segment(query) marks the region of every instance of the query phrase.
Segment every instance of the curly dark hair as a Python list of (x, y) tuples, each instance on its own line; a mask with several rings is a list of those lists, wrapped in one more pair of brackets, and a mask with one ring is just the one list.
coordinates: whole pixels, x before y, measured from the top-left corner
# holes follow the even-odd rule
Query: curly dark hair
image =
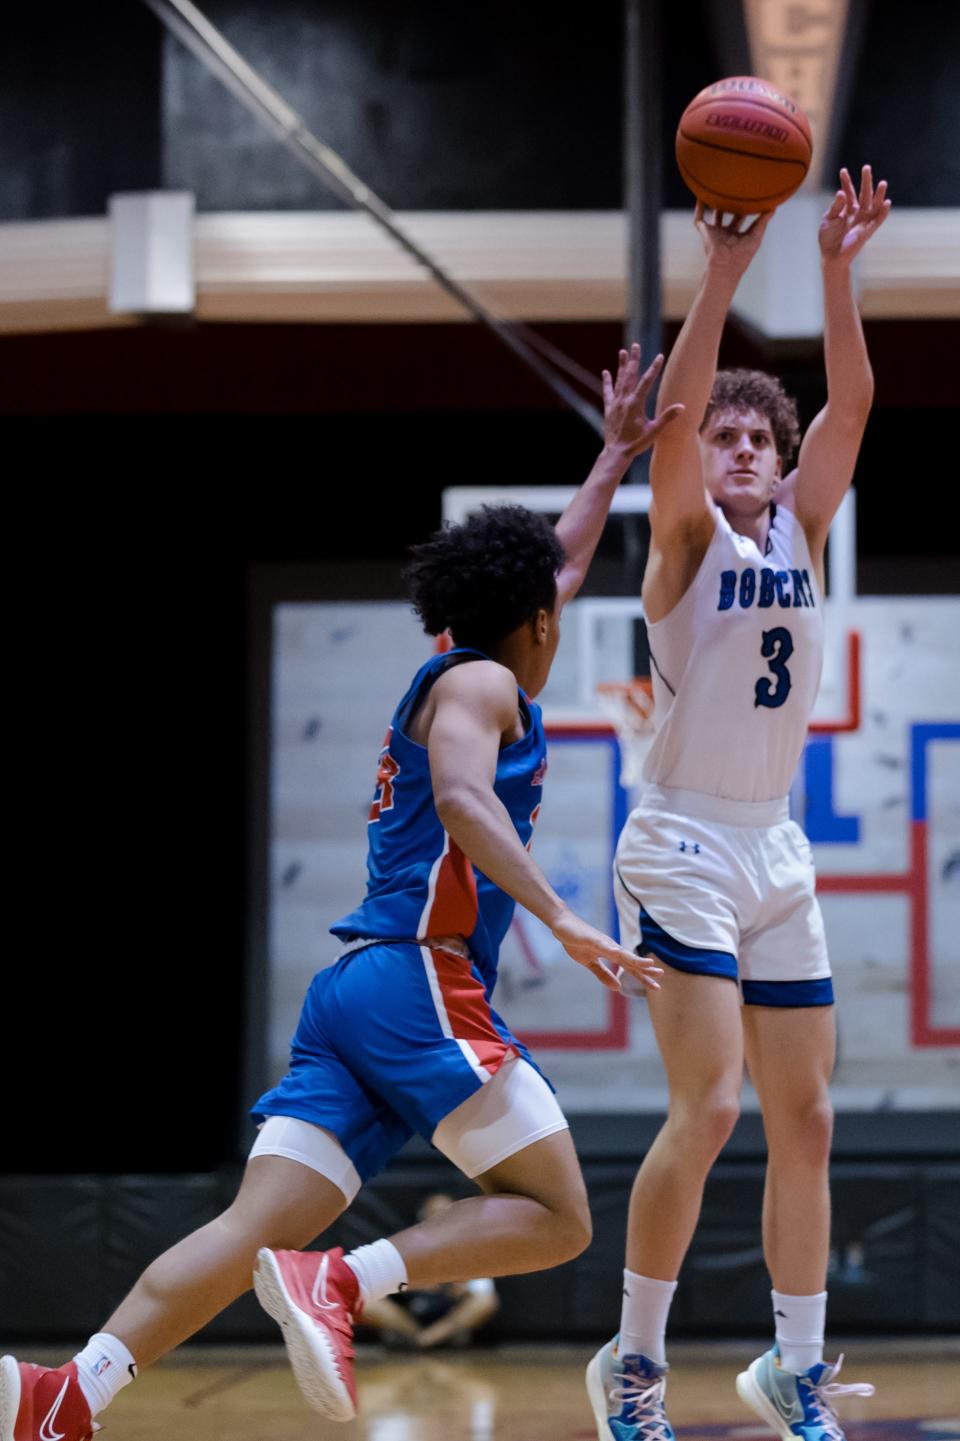
[(701, 428), (705, 428), (713, 413), (727, 411), (742, 412), (752, 410), (764, 415), (770, 422), (777, 451), (786, 470), (799, 443), (800, 431), (796, 403), (788, 396), (777, 378), (761, 371), (742, 369), (718, 370)]
[(566, 557), (552, 524), (543, 516), (516, 505), (485, 506), (462, 523), (445, 525), (426, 542), (411, 548), (412, 560), (405, 573), (410, 598), (427, 634), (438, 635), (449, 628), (456, 644), (488, 651), (542, 608), (551, 609), (556, 601), (556, 574)]

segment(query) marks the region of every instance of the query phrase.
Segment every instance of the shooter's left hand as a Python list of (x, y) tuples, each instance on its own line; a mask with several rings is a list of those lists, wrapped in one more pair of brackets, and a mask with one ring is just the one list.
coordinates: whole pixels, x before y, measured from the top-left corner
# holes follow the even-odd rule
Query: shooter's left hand
[(848, 265), (887, 218), (891, 208), (891, 202), (887, 197), (887, 181), (882, 179), (874, 190), (871, 167), (865, 164), (862, 170), (860, 191), (858, 196), (846, 167), (840, 171), (840, 187), (830, 208), (824, 216), (819, 229), (819, 242), (823, 264)]

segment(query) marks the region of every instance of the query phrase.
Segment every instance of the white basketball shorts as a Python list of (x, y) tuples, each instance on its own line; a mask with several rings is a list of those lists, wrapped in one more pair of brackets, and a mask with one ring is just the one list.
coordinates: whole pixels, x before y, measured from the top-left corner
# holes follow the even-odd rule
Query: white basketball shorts
[(790, 819), (786, 799), (769, 802), (739, 802), (671, 788), (648, 786), (623, 830), (616, 853), (614, 881), (623, 946), (653, 954), (672, 967), (689, 972), (725, 976), (739, 982), (744, 1003), (773, 1006), (819, 1006), (833, 1003), (833, 990), (822, 916), (816, 897), (811, 848), (800, 827)]

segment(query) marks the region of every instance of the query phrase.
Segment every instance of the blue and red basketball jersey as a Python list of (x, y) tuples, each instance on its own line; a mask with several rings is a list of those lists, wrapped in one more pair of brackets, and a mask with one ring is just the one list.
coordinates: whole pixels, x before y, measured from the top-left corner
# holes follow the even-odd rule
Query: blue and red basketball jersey
[[(370, 810), (367, 895), (359, 907), (330, 927), (333, 934), (347, 941), (359, 938), (406, 939), (457, 934), (465, 937), (489, 996), (495, 982), (498, 951), (512, 918), (515, 901), (476, 869), (442, 827), (434, 806), (427, 749), (408, 738), (405, 727), (437, 679), (452, 666), (487, 657), (477, 650), (458, 648), (434, 656), (421, 667), (396, 710), (379, 757), (377, 787)], [(500, 750), (493, 789), (509, 813), (522, 844), (529, 845), (540, 804), (546, 761), (546, 748), (540, 708), (519, 692), (519, 705), (525, 728), (523, 737)]]

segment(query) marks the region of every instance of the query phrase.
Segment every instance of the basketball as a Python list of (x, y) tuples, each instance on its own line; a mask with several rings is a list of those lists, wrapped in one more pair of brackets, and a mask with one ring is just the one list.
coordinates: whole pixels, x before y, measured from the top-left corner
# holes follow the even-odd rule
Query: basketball
[(765, 213), (774, 210), (800, 187), (808, 171), (812, 153), (812, 138), (809, 122), (802, 108), (767, 82), (755, 77), (730, 77), (706, 87), (689, 103), (679, 121), (675, 149), (680, 172), (687, 186), (708, 208), (745, 214)]

